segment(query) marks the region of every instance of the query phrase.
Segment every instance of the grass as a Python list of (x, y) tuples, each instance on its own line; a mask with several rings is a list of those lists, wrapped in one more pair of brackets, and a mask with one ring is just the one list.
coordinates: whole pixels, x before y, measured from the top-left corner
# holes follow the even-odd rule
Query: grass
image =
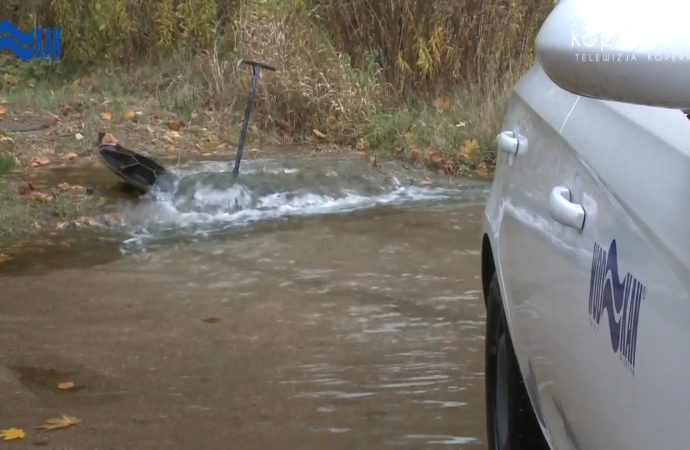
[(9, 173), (15, 169), (17, 164), (14, 156), (10, 154), (6, 153), (0, 153), (0, 175)]
[(103, 201), (99, 195), (74, 195), (70, 193), (53, 191), (41, 197), (33, 197), (29, 195), (18, 195), (18, 189), (19, 183), (16, 179), (0, 178), (0, 239), (25, 235), (29, 235), (44, 231), (53, 231), (59, 224), (71, 222), (88, 216), (98, 210)]

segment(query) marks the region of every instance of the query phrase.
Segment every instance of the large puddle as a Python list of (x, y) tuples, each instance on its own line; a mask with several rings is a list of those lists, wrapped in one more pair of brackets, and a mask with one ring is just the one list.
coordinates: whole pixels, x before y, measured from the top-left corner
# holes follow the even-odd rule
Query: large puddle
[[(123, 219), (115, 228), (65, 236), (69, 245), (38, 246), (1, 266), (0, 277), (4, 291), (0, 309), (0, 378), (5, 384), (0, 399), (0, 426), (26, 426), (54, 415), (71, 414), (82, 418), (86, 426), (46, 437), (52, 448), (244, 448), (279, 449), (484, 448), (483, 347), (483, 309), (479, 278), (480, 222), (488, 184), (427, 177), (427, 173), (404, 170), (394, 164), (375, 169), (355, 158), (261, 159), (243, 163), (241, 177), (232, 179), (231, 165), (217, 162), (191, 163), (174, 170), (177, 178), (139, 200), (115, 200), (111, 206)], [(63, 374), (83, 388), (70, 392), (57, 392), (55, 374)]]

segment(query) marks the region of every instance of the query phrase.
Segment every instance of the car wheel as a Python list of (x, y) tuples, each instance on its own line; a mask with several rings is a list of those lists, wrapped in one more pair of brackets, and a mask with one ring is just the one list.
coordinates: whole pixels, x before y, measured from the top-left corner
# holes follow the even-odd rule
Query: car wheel
[(485, 384), (488, 445), (489, 450), (534, 450), (549, 449), (535, 415), (517, 362), (508, 328), (497, 277), (494, 273), (490, 286), (487, 301), (486, 335), (485, 346)]

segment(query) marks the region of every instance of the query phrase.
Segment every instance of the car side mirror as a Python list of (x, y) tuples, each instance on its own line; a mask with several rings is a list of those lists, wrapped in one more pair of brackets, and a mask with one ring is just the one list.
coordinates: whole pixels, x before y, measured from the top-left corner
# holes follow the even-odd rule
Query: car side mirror
[(546, 74), (555, 84), (568, 91), (581, 96), (652, 106), (679, 109), (690, 113), (690, 27), (687, 22), (690, 12), (690, 0), (656, 0), (652, 2), (631, 2), (627, 0), (560, 0), (542, 25), (535, 42), (537, 58)]

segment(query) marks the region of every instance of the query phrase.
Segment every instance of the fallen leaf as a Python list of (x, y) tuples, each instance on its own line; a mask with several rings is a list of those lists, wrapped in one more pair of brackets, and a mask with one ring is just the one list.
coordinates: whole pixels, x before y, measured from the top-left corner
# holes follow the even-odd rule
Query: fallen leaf
[(83, 140), (84, 138), (84, 136), (82, 134), (78, 133), (76, 133), (75, 136), (76, 139), (79, 140)]
[(175, 144), (175, 140), (173, 138), (166, 134), (160, 138), (162, 142), (169, 144), (169, 145), (173, 145)]
[(0, 436), (6, 441), (19, 439), (23, 439), (25, 437), (25, 433), (22, 429), (14, 428), (4, 430), (0, 430)]
[(112, 133), (106, 133), (103, 138), (101, 142), (102, 144), (111, 145), (115, 145), (119, 142), (118, 141)]
[(72, 107), (68, 105), (64, 105), (61, 109), (61, 111), (62, 115), (67, 116), (73, 112), (73, 108)]
[(424, 162), (426, 166), (432, 169), (442, 169), (445, 165), (445, 161), (443, 156), (441, 153), (433, 151), (427, 147), (424, 151)]
[(442, 112), (448, 110), (450, 107), (450, 101), (448, 98), (444, 97), (439, 97), (433, 101), (433, 105), (437, 110)]
[(37, 201), (46, 203), (51, 202), (54, 198), (55, 197), (51, 194), (42, 193), (37, 191), (35, 191), (31, 193), (31, 197)]
[(69, 221), (65, 222), (60, 222), (56, 224), (56, 229), (61, 230), (68, 228), (70, 228), (74, 226), (74, 224), (72, 221)]
[(133, 119), (135, 115), (133, 111), (131, 109), (127, 109), (123, 112), (123, 116), (125, 120), (131, 120)]
[(104, 111), (100, 113), (100, 117), (104, 120), (106, 121), (110, 121), (112, 118), (112, 113), (109, 111)]
[(293, 129), (292, 125), (288, 122), (284, 120), (280, 120), (278, 123), (279, 128), (284, 135), (290, 138), (293, 134)]
[(222, 321), (221, 320), (221, 319), (217, 317), (208, 317), (210, 318), (203, 319), (203, 321), (210, 324), (214, 324)]
[(48, 158), (44, 157), (35, 157), (32, 161), (32, 167), (38, 167), (45, 166), (50, 164), (50, 160)]
[(487, 168), (483, 165), (482, 165), (477, 168), (476, 172), (479, 176), (483, 177), (487, 176), (488, 172)]
[(360, 139), (357, 144), (356, 147), (357, 151), (364, 152), (366, 152), (367, 148), (364, 139)]
[(75, 385), (73, 382), (69, 381), (65, 382), (62, 382), (57, 385), (58, 388), (62, 390), (67, 390), (71, 389), (75, 387)]
[(82, 420), (78, 418), (73, 416), (64, 415), (59, 418), (52, 418), (47, 420), (46, 423), (36, 428), (37, 429), (41, 429), (47, 431), (59, 429), (80, 424)]
[(0, 116), (5, 115), (6, 113), (6, 108), (2, 106), (0, 106)]
[(200, 142), (196, 142), (195, 144), (195, 148), (199, 151), (203, 151), (203, 148)]
[(167, 122), (166, 124), (170, 130), (175, 131), (180, 131), (181, 127), (181, 123), (179, 122)]
[(71, 160), (78, 158), (79, 155), (75, 152), (68, 152), (66, 155), (67, 158)]
[(462, 128), (466, 126), (466, 123), (464, 122), (459, 122), (459, 123), (455, 125), (458, 128)]
[(12, 260), (13, 258), (12, 256), (2, 253), (0, 253), (0, 263), (3, 263)]
[(77, 222), (83, 226), (92, 227), (98, 226), (100, 225), (98, 221), (92, 218), (87, 216), (83, 216), (78, 219)]
[(317, 129), (313, 129), (313, 132), (316, 137), (321, 139), (325, 139), (327, 136), (323, 133)]
[(474, 139), (472, 140), (465, 140), (460, 147), (460, 153), (464, 156), (469, 158), (475, 156), (479, 151), (479, 143)]
[(28, 183), (20, 185), (19, 185), (17, 190), (18, 194), (23, 196), (26, 195), (30, 194), (31, 192), (35, 191), (35, 189), (32, 183), (28, 181)]
[(87, 190), (86, 188), (81, 186), (75, 185), (71, 185), (67, 183), (64, 182), (57, 185), (58, 189), (62, 192), (69, 192), (79, 194), (85, 194)]

